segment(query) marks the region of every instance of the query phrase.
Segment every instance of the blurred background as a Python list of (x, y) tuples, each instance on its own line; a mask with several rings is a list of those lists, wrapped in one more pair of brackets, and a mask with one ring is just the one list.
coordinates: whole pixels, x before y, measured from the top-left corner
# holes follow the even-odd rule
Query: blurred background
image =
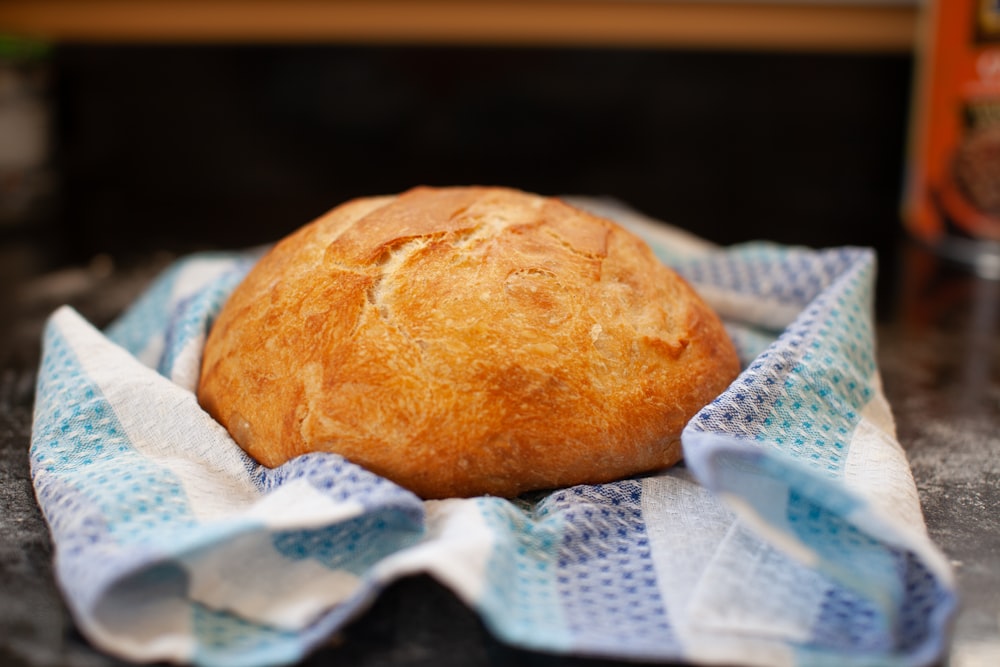
[(349, 197), (402, 190), (418, 184), (502, 184), (547, 194), (606, 196), (723, 244), (758, 238), (817, 246), (856, 244), (875, 246), (889, 263), (897, 235), (919, 11), (917, 0), (738, 2), (638, 2), (606, 0), (375, 2), (194, 2), (187, 0), (76, 2), (7, 0), (0, 9), (0, 160), (4, 261), (42, 265), (90, 262), (96, 255), (123, 263), (150, 253), (242, 246), (274, 240)]
[[(0, 489), (21, 489), (7, 524), (25, 532), (0, 548), (0, 588), (14, 592), (0, 608), (0, 637), (17, 635), (44, 658), (30, 664), (95, 664), (63, 610), (50, 573), (47, 532), (34, 504), (26, 457), (42, 324), (55, 307), (68, 302), (98, 327), (108, 323), (178, 254), (210, 249), (237, 249), (274, 241), (348, 198), (402, 191), (416, 185), (497, 184), (553, 195), (607, 197), (723, 245), (758, 239), (811, 246), (865, 245), (878, 251), (879, 361), (931, 531), (957, 567), (964, 605), (951, 666), (999, 665), (1000, 528), (989, 509), (1000, 504), (997, 429), (1000, 397), (1000, 2), (992, 0), (406, 0), (0, 0), (0, 436)], [(426, 584), (380, 603), (345, 648), (357, 664), (383, 664), (411, 648), (460, 660), (485, 640), (473, 621)], [(950, 182), (952, 151), (965, 131), (972, 138), (961, 162), (962, 183)], [(937, 214), (941, 192), (965, 218), (962, 229)], [(945, 188), (915, 187), (915, 175), (933, 166)], [(915, 226), (904, 202), (918, 200), (928, 215)], [(934, 61), (952, 78), (929, 88)], [(960, 242), (956, 253), (943, 252), (942, 235)], [(931, 11), (949, 8), (949, 29)]]

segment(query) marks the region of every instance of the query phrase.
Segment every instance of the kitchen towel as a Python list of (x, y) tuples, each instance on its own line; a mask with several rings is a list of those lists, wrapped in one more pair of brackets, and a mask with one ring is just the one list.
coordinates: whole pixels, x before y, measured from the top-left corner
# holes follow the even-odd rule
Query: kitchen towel
[(368, 606), (387, 584), (408, 574), (427, 573), (454, 591), (505, 643), (546, 652), (639, 660), (748, 665), (928, 665), (943, 655), (957, 598), (950, 568), (926, 534), (913, 480), (878, 379), (873, 322), (874, 254), (858, 247), (815, 250), (755, 242), (721, 249), (605, 202), (593, 204), (645, 237), (663, 261), (678, 269), (721, 315), (741, 355), (744, 370), (727, 391), (693, 417), (683, 433), (685, 463), (665, 471), (606, 484), (577, 486), (510, 499), (494, 497), (426, 501), (333, 454), (310, 454), (269, 470), (250, 459), (198, 405), (194, 393), (205, 332), (229, 293), (260, 254), (254, 251), (195, 255), (177, 261), (115, 322), (102, 333), (66, 306), (52, 315), (45, 330), (30, 455), (35, 492), (53, 536), (57, 578), (79, 628), (97, 647), (130, 660), (185, 662), (222, 667), (296, 662)]

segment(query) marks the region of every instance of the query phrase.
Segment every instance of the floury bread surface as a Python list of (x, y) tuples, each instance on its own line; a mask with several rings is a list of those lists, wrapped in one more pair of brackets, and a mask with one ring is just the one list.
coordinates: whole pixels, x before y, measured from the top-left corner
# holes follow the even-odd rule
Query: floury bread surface
[(234, 291), (214, 324), (206, 344), (198, 395), (201, 403), (252, 457), (271, 468), (308, 451), (334, 452), (428, 498), (487, 494), (511, 496), (528, 490), (608, 481), (674, 464), (681, 458), (680, 431), (693, 414), (725, 389), (738, 372), (737, 356), (718, 318), (675, 273), (663, 266), (641, 240), (613, 223), (578, 210), (558, 200), (498, 187), (417, 188), (400, 195), (359, 199), (343, 204), (279, 242)]

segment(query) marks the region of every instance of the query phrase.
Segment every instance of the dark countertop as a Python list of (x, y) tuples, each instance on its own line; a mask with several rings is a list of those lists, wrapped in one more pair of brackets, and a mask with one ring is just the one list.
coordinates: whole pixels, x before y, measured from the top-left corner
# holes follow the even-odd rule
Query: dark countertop
[[(880, 278), (890, 296), (880, 303), (878, 356), (887, 396), (894, 410), (900, 441), (908, 451), (930, 534), (951, 561), (958, 579), (961, 602), (949, 663), (955, 667), (1000, 664), (1000, 513), (1000, 346), (1000, 281), (978, 277), (915, 246), (904, 243), (898, 264)], [(23, 271), (24, 249), (0, 247), (0, 315), (3, 319), (0, 333), (0, 665), (103, 667), (120, 663), (93, 650), (74, 628), (52, 576), (50, 539), (32, 493), (27, 458), (40, 328), (44, 317), (60, 303), (71, 303), (96, 325), (102, 325), (131, 300), (171, 257), (157, 255), (140, 264), (118, 265), (101, 256), (87, 266), (38, 272)], [(424, 577), (399, 581), (383, 594), (366, 614), (308, 660), (307, 664), (398, 665), (597, 665), (611, 662), (536, 655), (506, 647), (493, 640), (476, 617), (448, 592)]]

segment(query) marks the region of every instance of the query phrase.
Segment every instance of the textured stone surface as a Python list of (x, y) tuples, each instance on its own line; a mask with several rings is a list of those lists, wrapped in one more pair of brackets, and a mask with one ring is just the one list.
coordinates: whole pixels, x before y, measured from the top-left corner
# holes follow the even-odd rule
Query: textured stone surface
[(929, 533), (951, 561), (958, 581), (961, 609), (954, 631), (951, 666), (1000, 665), (1000, 512), (1000, 337), (1000, 281), (973, 278), (959, 268), (933, 263), (920, 250), (911, 248), (907, 256), (898, 313), (879, 330), (879, 362), (886, 392), (896, 419), (899, 440), (907, 451), (919, 493)]

